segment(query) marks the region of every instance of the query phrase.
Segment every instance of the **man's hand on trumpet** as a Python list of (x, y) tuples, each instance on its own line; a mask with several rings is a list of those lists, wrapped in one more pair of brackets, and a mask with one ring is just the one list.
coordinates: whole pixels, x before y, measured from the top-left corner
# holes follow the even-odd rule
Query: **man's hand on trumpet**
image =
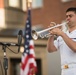
[(62, 36), (63, 32), (63, 30), (62, 32), (60, 28), (55, 28), (49, 31), (51, 35), (53, 35)]
[[(58, 27), (54, 28), (50, 30), (49, 31), (50, 34), (52, 35), (61, 36), (62, 33), (61, 28), (62, 27)], [(53, 27), (57, 25), (55, 22), (51, 22), (50, 24), (51, 25), (47, 27)]]
[(50, 27), (48, 28), (56, 26), (56, 23), (55, 22), (51, 22), (50, 24), (51, 25), (47, 27)]

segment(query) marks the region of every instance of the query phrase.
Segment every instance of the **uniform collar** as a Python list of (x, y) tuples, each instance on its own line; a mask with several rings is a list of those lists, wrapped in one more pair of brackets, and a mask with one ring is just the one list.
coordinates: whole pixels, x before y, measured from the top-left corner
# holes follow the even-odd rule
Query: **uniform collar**
[(67, 30), (67, 33), (72, 34), (74, 32), (76, 32), (76, 29), (71, 32), (68, 31), (70, 30)]

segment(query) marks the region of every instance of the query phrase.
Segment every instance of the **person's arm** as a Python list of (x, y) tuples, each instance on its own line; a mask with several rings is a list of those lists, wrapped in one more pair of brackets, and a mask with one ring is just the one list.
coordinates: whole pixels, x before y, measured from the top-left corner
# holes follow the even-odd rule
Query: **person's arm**
[(75, 52), (76, 52), (76, 42), (74, 41), (70, 38), (64, 33), (62, 32), (61, 36), (65, 42), (69, 47), (70, 48)]
[(47, 48), (48, 52), (52, 52), (57, 51), (56, 47), (54, 45), (54, 36), (52, 36), (48, 38), (47, 44)]
[(65, 42), (69, 48), (71, 48), (75, 53), (76, 51), (76, 42), (74, 41), (70, 38), (62, 31), (58, 28), (56, 28), (51, 31), (49, 32), (53, 35), (55, 35), (55, 34), (62, 37)]

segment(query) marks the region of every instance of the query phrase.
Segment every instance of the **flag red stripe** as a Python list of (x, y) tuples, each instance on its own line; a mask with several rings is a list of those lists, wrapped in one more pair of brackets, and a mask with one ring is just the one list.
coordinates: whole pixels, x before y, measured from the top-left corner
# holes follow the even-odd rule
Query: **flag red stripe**
[(22, 62), (22, 67), (23, 71), (26, 66), (29, 58), (31, 58), (29, 59), (34, 58), (35, 59), (33, 55), (31, 54), (30, 54), (28, 55), (27, 56), (25, 60), (23, 64)]
[(34, 49), (34, 46), (32, 45), (30, 45), (30, 49)]
[(21, 66), (24, 71), (25, 66), (25, 64), (26, 66), (28, 61), (28, 57), (27, 55), (25, 59), (23, 63), (22, 61), (22, 66)]

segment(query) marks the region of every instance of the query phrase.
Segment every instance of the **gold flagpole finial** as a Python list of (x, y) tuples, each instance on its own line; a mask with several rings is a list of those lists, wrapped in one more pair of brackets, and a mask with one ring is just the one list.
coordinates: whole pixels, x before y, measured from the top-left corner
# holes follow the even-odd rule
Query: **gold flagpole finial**
[(32, 0), (28, 0), (28, 8), (31, 8), (32, 2)]
[(28, 0), (28, 2), (32, 2), (32, 0)]

